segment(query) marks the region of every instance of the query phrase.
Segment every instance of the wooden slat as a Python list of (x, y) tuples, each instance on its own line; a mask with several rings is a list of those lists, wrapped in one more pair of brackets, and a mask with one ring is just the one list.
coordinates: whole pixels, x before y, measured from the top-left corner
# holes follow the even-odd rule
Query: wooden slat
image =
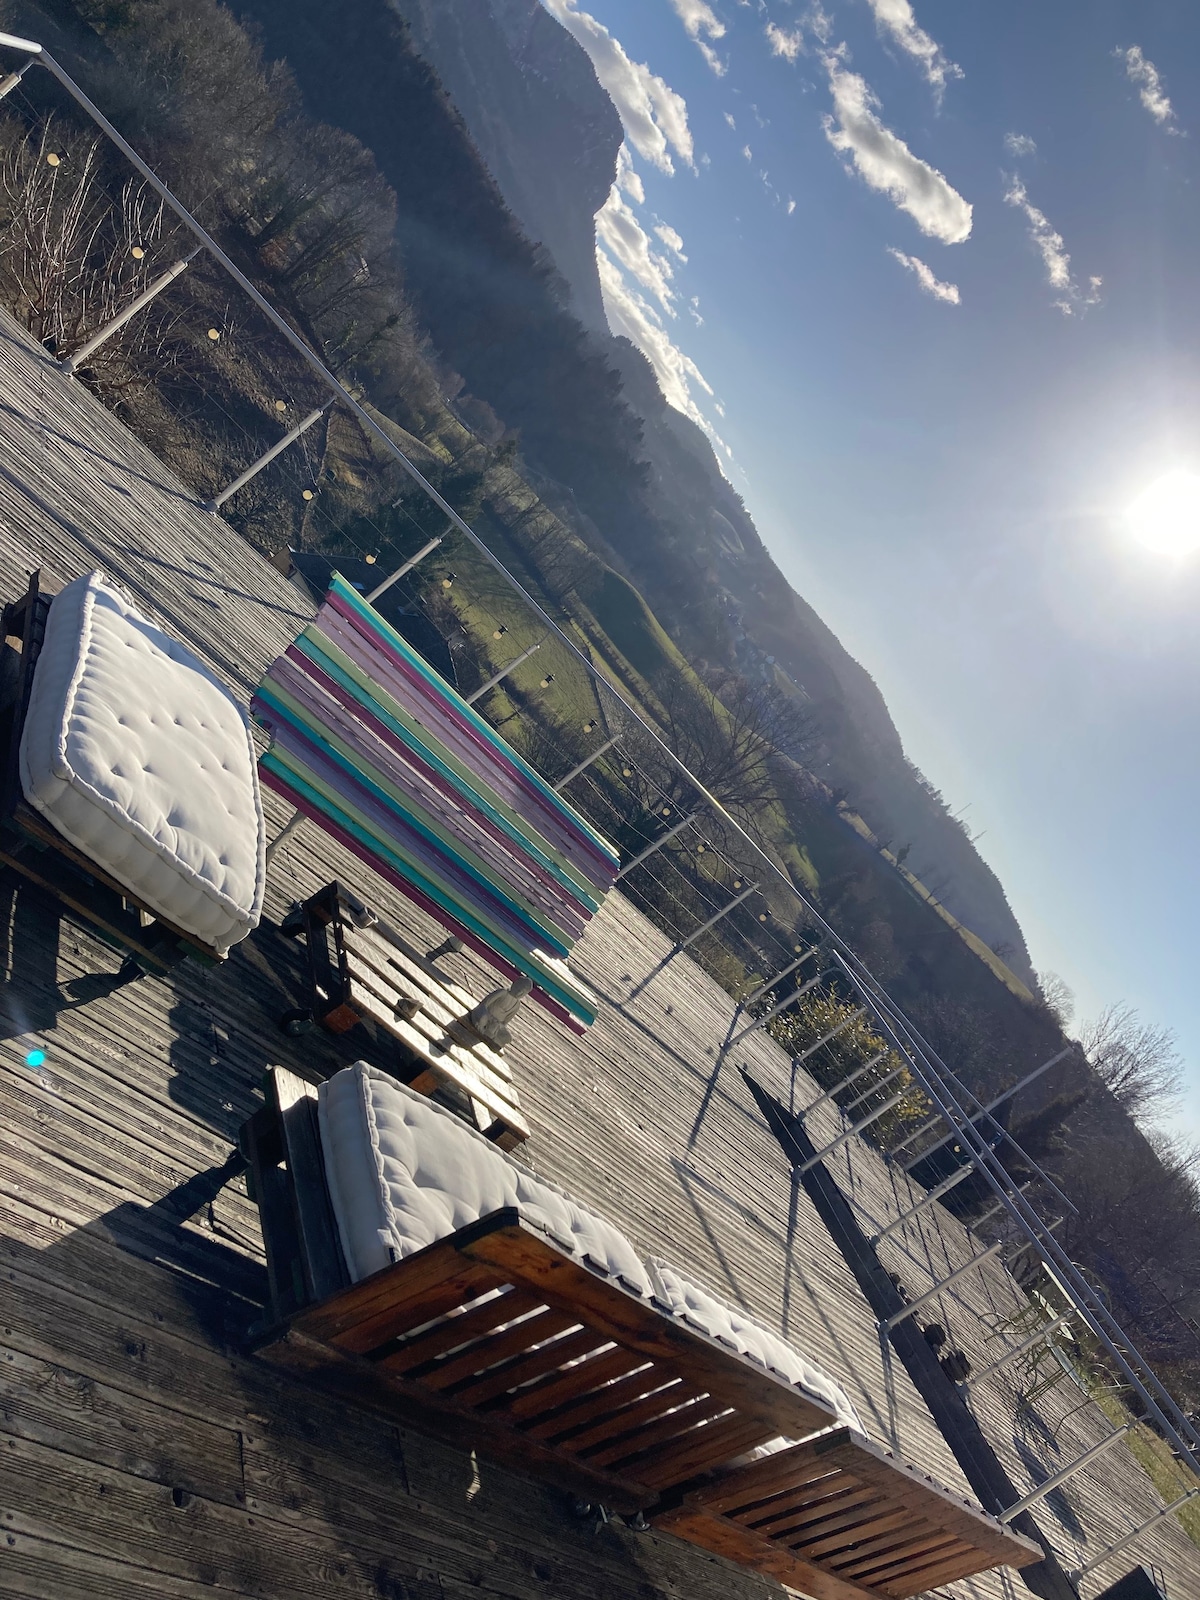
[(375, 1358), (378, 1365), (389, 1372), (397, 1374), (409, 1373), (446, 1352), (483, 1336), (536, 1308), (539, 1303), (536, 1296), (518, 1288), (488, 1299), (457, 1315), (449, 1316), (424, 1332), (407, 1339), (397, 1348)]
[(641, 1375), (649, 1372), (642, 1356), (617, 1347), (592, 1358), (512, 1399), (507, 1406), (508, 1414), (533, 1437), (554, 1437), (616, 1402), (615, 1392), (619, 1384), (635, 1385), (641, 1381)]
[(639, 1459), (632, 1468), (656, 1488), (663, 1489), (707, 1471), (765, 1441), (761, 1423), (735, 1414), (697, 1429), (655, 1454), (652, 1460), (644, 1465)]
[(280, 1124), (300, 1237), (303, 1245), (305, 1278), (309, 1299), (324, 1299), (350, 1284), (326, 1182), (317, 1123), (317, 1100), (315, 1087), (283, 1067), (273, 1067), (268, 1074), (268, 1087)]
[(732, 1518), (765, 1536), (787, 1538), (794, 1535), (799, 1539), (806, 1529), (826, 1525), (828, 1519), (843, 1512), (856, 1511), (866, 1507), (879, 1506), (882, 1502), (877, 1490), (870, 1487), (850, 1488), (818, 1502), (797, 1505), (789, 1496), (781, 1496), (782, 1510), (773, 1501)]
[(532, 1351), (499, 1374), (485, 1376), (456, 1392), (454, 1397), (457, 1402), (470, 1407), (476, 1407), (544, 1374), (555, 1371), (569, 1361), (577, 1359), (606, 1342), (603, 1337), (586, 1327), (577, 1332), (568, 1334), (543, 1348)]
[(702, 1393), (677, 1380), (663, 1382), (659, 1374), (660, 1387), (650, 1394), (640, 1394), (636, 1391), (646, 1389), (645, 1382), (638, 1384), (628, 1404), (622, 1404), (619, 1397), (611, 1397), (602, 1421), (574, 1432), (564, 1447), (576, 1453), (597, 1449), (612, 1439), (663, 1416), (665, 1412), (693, 1404), (702, 1398)]
[(685, 1392), (675, 1401), (673, 1391), (668, 1391), (672, 1397), (671, 1406), (649, 1404), (632, 1407), (632, 1416), (616, 1419), (607, 1439), (582, 1446), (578, 1437), (572, 1437), (563, 1447), (583, 1456), (593, 1464), (606, 1465), (625, 1460), (674, 1439), (705, 1422), (728, 1414), (724, 1403), (707, 1395), (690, 1396)]
[(805, 1561), (786, 1549), (761, 1538), (727, 1519), (709, 1515), (700, 1508), (683, 1507), (652, 1519), (655, 1526), (738, 1564), (779, 1580), (814, 1600), (879, 1600), (868, 1589)]
[(470, 1350), (439, 1362), (435, 1369), (420, 1376), (425, 1386), (446, 1389), (476, 1374), (481, 1375), (529, 1349), (532, 1344), (556, 1337), (575, 1325), (571, 1315), (542, 1308), (536, 1314), (521, 1321), (517, 1326), (497, 1332), (489, 1338), (482, 1340)]
[(622, 1345), (669, 1364), (674, 1370), (779, 1433), (803, 1434), (829, 1424), (831, 1412), (750, 1362), (589, 1271), (519, 1221), (515, 1225), (498, 1227), (462, 1244), (464, 1253), (541, 1292), (550, 1303), (579, 1310), (591, 1324)]

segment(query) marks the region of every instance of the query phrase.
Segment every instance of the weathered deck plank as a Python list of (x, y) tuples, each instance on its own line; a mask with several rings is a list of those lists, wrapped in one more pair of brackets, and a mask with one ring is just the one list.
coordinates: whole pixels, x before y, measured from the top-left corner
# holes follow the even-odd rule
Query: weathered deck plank
[[(114, 972), (119, 958), (28, 890), (0, 895), (0, 1393), (9, 1440), (0, 1456), (8, 1545), (0, 1544), (0, 1594), (79, 1596), (336, 1593), (456, 1600), (468, 1593), (588, 1600), (761, 1600), (779, 1588), (672, 1540), (574, 1520), (557, 1493), (329, 1400), (239, 1354), (237, 1343), (265, 1281), (256, 1216), (240, 1180), (217, 1189), (239, 1123), (254, 1109), (260, 1072), (272, 1062), (323, 1073), (363, 1052), (365, 1036), (284, 1038), (275, 1020), (299, 989), (299, 952), (266, 926), (217, 971), (194, 968), (107, 994), (89, 975)], [(733, 1006), (685, 956), (656, 973), (671, 942), (615, 894), (576, 949), (579, 973), (605, 1000), (600, 1022), (580, 1041), (532, 1007), (522, 1012), (511, 1057), (515, 1085), (534, 1134), (522, 1154), (627, 1229), (640, 1247), (678, 1259), (717, 1292), (776, 1324), (846, 1385), (873, 1436), (959, 1490), (963, 1477), (902, 1368), (888, 1359), (855, 1282), (786, 1165), (735, 1069), (742, 1062), (782, 1096), (792, 1092), (785, 1058), (758, 1035), (717, 1064)], [(15, 594), (33, 564), (60, 582), (97, 565), (212, 665), (243, 700), (314, 609), (224, 523), (200, 511), (162, 467), (0, 316), (0, 587)], [(1067, 1566), (1152, 1512), (1158, 1498), (1122, 1445), (1038, 1516)], [(1012, 1384), (985, 1387), (975, 1402), (987, 1434), (1022, 1491), (1038, 1461), (1053, 1470), (1107, 1430), (1098, 1412), (1055, 1390), (1018, 1426)], [(337, 876), (360, 890), (420, 949), (439, 940), (434, 926), (310, 826), (279, 853), (267, 917)], [(915, 1292), (974, 1252), (970, 1235), (935, 1207), (886, 1246), (888, 1261)], [(939, 1315), (980, 1366), (991, 1357), (979, 1317), (1015, 1311), (1022, 1297), (1001, 1267), (963, 1279)], [(838, 1181), (877, 1223), (897, 1214), (910, 1189), (867, 1150), (839, 1154)], [(1200, 1592), (1200, 1554), (1172, 1521), (1144, 1541), (1181, 1596)], [(1024, 1592), (1017, 1579), (995, 1574), (946, 1586), (955, 1597), (991, 1600)], [(464, 953), (443, 964), (476, 997), (496, 981), (481, 961)], [(23, 1063), (33, 1039), (49, 1052), (41, 1072)], [(1119, 1574), (1116, 1567), (1084, 1586), (1088, 1595)], [(268, 796), (273, 830), (284, 813)]]

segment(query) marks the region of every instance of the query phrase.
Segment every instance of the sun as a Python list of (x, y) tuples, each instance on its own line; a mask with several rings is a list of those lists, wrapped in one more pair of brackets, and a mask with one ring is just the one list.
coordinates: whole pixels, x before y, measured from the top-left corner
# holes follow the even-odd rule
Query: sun
[(1178, 468), (1164, 475), (1143, 492), (1128, 508), (1126, 516), (1133, 535), (1148, 549), (1167, 556), (1186, 557), (1200, 549), (1200, 474)]

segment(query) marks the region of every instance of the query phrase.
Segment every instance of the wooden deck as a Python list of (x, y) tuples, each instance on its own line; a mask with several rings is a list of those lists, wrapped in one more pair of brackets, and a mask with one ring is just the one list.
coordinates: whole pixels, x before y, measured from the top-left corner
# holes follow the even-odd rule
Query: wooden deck
[[(358, 1035), (285, 1038), (275, 1018), (300, 993), (302, 952), (266, 925), (219, 970), (192, 969), (111, 992), (119, 957), (26, 888), (0, 897), (3, 991), (0, 1012), (0, 1370), (4, 1401), (0, 1594), (51, 1597), (345, 1596), (454, 1600), (470, 1595), (576, 1600), (759, 1600), (782, 1589), (668, 1536), (574, 1517), (563, 1495), (339, 1403), (241, 1353), (244, 1332), (264, 1303), (265, 1276), (256, 1211), (226, 1163), (269, 1063), (325, 1072), (363, 1053)], [(615, 893), (577, 948), (577, 971), (604, 1001), (601, 1018), (583, 1041), (529, 1007), (509, 1056), (531, 1136), (521, 1156), (613, 1218), (645, 1251), (667, 1253), (719, 1292), (779, 1327), (846, 1386), (873, 1438), (963, 1493), (963, 1476), (903, 1369), (887, 1355), (855, 1282), (765, 1126), (736, 1068), (743, 1063), (785, 1099), (792, 1091), (787, 1060), (769, 1040), (755, 1036), (717, 1066), (733, 1007), (685, 956), (660, 969), (671, 943)], [(200, 511), (158, 463), (0, 318), (0, 586), (15, 595), (34, 564), (60, 582), (97, 565), (212, 665), (243, 699), (313, 610), (223, 522)], [(986, 1386), (976, 1400), (983, 1426), (1021, 1492), (1104, 1434), (1109, 1424), (1065, 1384), (1018, 1423), (1011, 1390)], [(1157, 1508), (1157, 1494), (1122, 1444), (1037, 1513), (1066, 1566), (1075, 1566)], [(335, 877), (358, 889), (420, 949), (440, 941), (436, 929), (314, 829), (304, 829), (278, 855), (266, 911), (270, 921)], [(984, 1332), (1024, 1303), (1008, 1274), (995, 1264), (958, 1284), (938, 1315), (980, 1367), (1018, 1334)], [(965, 1230), (934, 1207), (884, 1250), (913, 1293), (976, 1250)], [(861, 1146), (838, 1154), (837, 1177), (865, 1217), (884, 1222), (907, 1199), (907, 1185)], [(1162, 1565), (1175, 1600), (1200, 1594), (1200, 1554), (1173, 1520), (1160, 1524), (1135, 1552)], [(1016, 1574), (995, 1573), (938, 1590), (959, 1600), (998, 1600), (1027, 1593)], [(480, 960), (463, 954), (443, 965), (477, 997), (496, 981)], [(1133, 1564), (1133, 1555), (1084, 1582), (1089, 1597)], [(24, 1060), (34, 1046), (48, 1053), (38, 1070)], [(274, 830), (284, 810), (268, 800)]]

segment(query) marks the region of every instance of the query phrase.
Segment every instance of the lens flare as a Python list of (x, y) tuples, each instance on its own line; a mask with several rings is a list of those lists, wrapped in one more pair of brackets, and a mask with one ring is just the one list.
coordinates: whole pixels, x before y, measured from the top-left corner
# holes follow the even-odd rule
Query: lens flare
[(1143, 492), (1128, 509), (1126, 516), (1131, 530), (1140, 543), (1159, 554), (1182, 558), (1200, 549), (1200, 475), (1183, 469), (1178, 469), (1163, 476)]

